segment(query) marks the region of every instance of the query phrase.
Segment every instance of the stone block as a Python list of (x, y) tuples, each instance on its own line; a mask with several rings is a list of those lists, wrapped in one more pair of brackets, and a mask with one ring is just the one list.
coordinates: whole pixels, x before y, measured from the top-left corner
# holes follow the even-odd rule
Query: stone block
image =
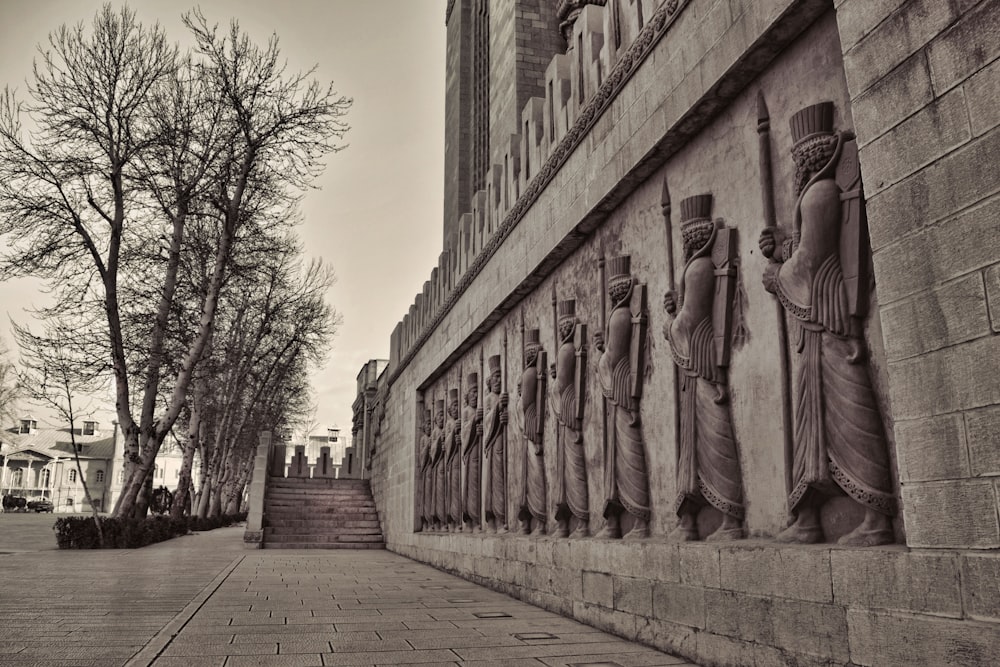
[[(1000, 162), (994, 158), (1000, 151), (1000, 130), (993, 130), (893, 186), (866, 200), (872, 247), (877, 252), (889, 244), (904, 238), (930, 224), (955, 214), (1000, 190)], [(893, 277), (885, 271), (879, 272), (876, 259), (876, 275), (881, 296), (886, 297), (883, 283), (902, 283), (890, 290), (896, 293), (911, 293), (942, 279), (942, 274), (956, 276), (966, 272), (958, 268), (976, 264), (972, 259), (979, 261), (978, 266), (995, 263), (998, 236), (989, 234), (988, 229), (995, 230), (1000, 224), (995, 215), (988, 221), (984, 221), (979, 225), (987, 229), (986, 234), (964, 238), (953, 229), (947, 230), (942, 239), (951, 241), (945, 246), (932, 246), (907, 257), (918, 270)], [(950, 247), (946, 260), (933, 259), (940, 247)], [(962, 255), (957, 245), (979, 246), (969, 248), (969, 256)], [(916, 275), (919, 271), (927, 272), (927, 276)], [(992, 209), (995, 205), (992, 201), (988, 206)], [(893, 251), (902, 253), (902, 247)], [(947, 224), (955, 225), (957, 220)]]
[(754, 596), (726, 590), (705, 590), (705, 627), (707, 632), (759, 643), (774, 644), (774, 630), (772, 621), (775, 605), (784, 604), (788, 601), (765, 597)]
[(830, 658), (837, 664), (845, 663), (849, 660), (848, 641), (848, 630), (845, 609), (839, 605), (814, 603), (795, 601), (776, 601), (772, 608), (773, 644), (789, 652)]
[(895, 425), (896, 447), (900, 478), (903, 482), (949, 479), (968, 477), (970, 473), (969, 450), (967, 446), (965, 422), (959, 412), (930, 418), (908, 421), (897, 421)]
[(599, 605), (608, 608), (614, 608), (614, 585), (612, 576), (608, 574), (588, 571), (583, 571), (582, 576), (584, 602), (594, 605)]
[(1000, 622), (1000, 554), (978, 555), (969, 554), (962, 556), (962, 582), (965, 614), (969, 617), (989, 621)]
[(618, 610), (641, 616), (649, 616), (652, 612), (652, 588), (648, 580), (633, 577), (613, 576), (613, 607)]
[(929, 45), (928, 57), (933, 85), (938, 94), (951, 88), (1000, 56), (1000, 0), (986, 0), (967, 13), (953, 26)]
[(715, 664), (724, 665), (757, 665), (755, 651), (759, 644), (707, 632), (701, 632), (696, 636), (697, 656), (707, 655), (713, 656)]
[(696, 639), (700, 632), (694, 628), (653, 618), (637, 618), (637, 628), (636, 637), (638, 641), (664, 651), (679, 655), (691, 656), (696, 655)]
[(957, 10), (949, 3), (943, 3), (936, 0), (911, 0), (900, 10), (891, 15), (844, 54), (844, 63), (848, 86), (852, 98), (857, 97), (908, 57), (929, 42), (954, 20)]
[(918, 616), (899, 616), (860, 611), (848, 611), (848, 621), (851, 661), (858, 666), (909, 665), (991, 665), (1000, 653), (1000, 625)]
[(962, 617), (962, 606), (958, 556), (951, 555), (922, 554), (880, 549), (864, 550), (835, 549), (831, 553), (834, 599), (837, 604), (852, 608), (875, 609), (890, 609), (945, 616)]
[(879, 138), (860, 148), (860, 157), (866, 192), (873, 195), (968, 141), (971, 134), (963, 89), (959, 88), (928, 105)]
[(573, 615), (577, 620), (597, 628), (617, 635), (626, 639), (633, 640), (637, 637), (638, 620), (635, 615), (583, 602), (573, 602)]
[(679, 584), (658, 582), (652, 585), (652, 616), (661, 620), (693, 627), (705, 628), (705, 588)]
[(851, 111), (860, 146), (864, 147), (909, 116), (932, 101), (934, 97), (924, 51), (919, 51), (877, 82), (867, 91), (851, 103)]
[(977, 136), (984, 133), (1000, 124), (1000, 105), (996, 104), (1000, 96), (1000, 58), (965, 81), (964, 86), (973, 135)]
[(642, 576), (650, 580), (665, 582), (679, 582), (680, 578), (678, 545), (674, 544), (655, 543), (645, 543), (641, 552), (642, 560)]
[(901, 487), (908, 547), (941, 547), (987, 549), (1000, 548), (1000, 525), (998, 527), (996, 493), (991, 480), (972, 480), (943, 482), (906, 484)]
[(890, 362), (914, 356), (981, 337), (990, 333), (990, 323), (987, 311), (986, 292), (982, 274), (976, 272), (939, 287), (888, 305), (883, 304), (880, 313), (886, 344), (886, 355)]
[(992, 336), (961, 344), (890, 364), (891, 390), (891, 405), (897, 419), (912, 419), (991, 405), (1000, 403), (1000, 383), (996, 382), (1000, 374), (1000, 338)]
[(740, 545), (722, 548), (721, 553), (721, 587), (728, 590), (754, 594), (824, 602), (832, 602), (830, 553), (827, 547), (769, 545), (763, 546)]
[(879, 25), (906, 0), (841, 0), (837, 5), (837, 18), (842, 47), (844, 51), (851, 49), (855, 44)]
[(995, 333), (1000, 333), (1000, 264), (996, 264), (986, 269), (984, 273), (985, 286), (987, 298), (987, 303), (991, 330)]
[(992, 406), (965, 413), (965, 423), (968, 440), (971, 474), (975, 476), (990, 475), (1000, 475), (1000, 449), (997, 445), (997, 435), (1000, 431), (1000, 406)]
[(678, 566), (680, 583), (711, 588), (717, 588), (721, 587), (719, 548), (711, 544), (688, 543), (678, 545)]

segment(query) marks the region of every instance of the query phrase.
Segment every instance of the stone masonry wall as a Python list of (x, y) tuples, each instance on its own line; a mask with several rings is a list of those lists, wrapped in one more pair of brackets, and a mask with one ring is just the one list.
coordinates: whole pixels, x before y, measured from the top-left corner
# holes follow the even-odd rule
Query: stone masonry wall
[[(997, 168), (1000, 116), (997, 112), (1000, 1), (857, 0), (693, 0), (680, 3), (673, 23), (533, 202), (443, 313), (405, 359), (396, 343), (371, 481), (390, 549), (600, 627), (711, 665), (986, 665), (1000, 652), (1000, 581), (997, 439), (1000, 397), (997, 309), (1000, 305), (1000, 173)], [(511, 398), (509, 524), (520, 487), (523, 444), (514, 383), (521, 365), (520, 324), (540, 328), (542, 344), (553, 358), (551, 295), (577, 298), (577, 316), (595, 332), (600, 321), (596, 257), (631, 253), (633, 273), (650, 288), (650, 346), (642, 409), (653, 502), (652, 538), (634, 541), (421, 532), (416, 503), (418, 412), (480, 367), (480, 355), (501, 354), (505, 337)], [(877, 287), (865, 333), (877, 398), (889, 435), (895, 488), (904, 505), (895, 526), (898, 546), (867, 548), (775, 544), (770, 538), (787, 524), (780, 396), (775, 378), (776, 332), (773, 297), (760, 286), (765, 261), (755, 244), (763, 222), (757, 160), (756, 91), (765, 94), (771, 118), (777, 224), (788, 227), (794, 205), (788, 117), (807, 103), (834, 101), (837, 128), (853, 129), (858, 137)], [(734, 430), (739, 444), (750, 539), (719, 543), (669, 543), (664, 537), (674, 524), (675, 469), (670, 355), (661, 333), (667, 235), (660, 209), (660, 187), (665, 176), (676, 204), (671, 241), (679, 264), (676, 201), (699, 192), (714, 193), (714, 215), (737, 229), (748, 338), (733, 354), (731, 373)], [(584, 427), (593, 532), (599, 527), (602, 498), (600, 411), (592, 359)], [(823, 516), (828, 531), (858, 518), (839, 505)], [(550, 410), (544, 442), (555, 443)]]

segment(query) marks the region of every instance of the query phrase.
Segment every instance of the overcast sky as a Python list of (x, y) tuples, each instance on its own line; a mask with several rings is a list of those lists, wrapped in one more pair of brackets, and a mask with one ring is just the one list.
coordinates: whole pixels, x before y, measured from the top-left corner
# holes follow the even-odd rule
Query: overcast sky
[[(337, 92), (355, 99), (348, 118), (347, 149), (330, 157), (318, 190), (307, 193), (303, 206), (305, 222), (299, 230), (308, 256), (319, 257), (333, 266), (339, 279), (327, 299), (344, 317), (326, 366), (312, 378), (321, 426), (336, 424), (349, 434), (357, 372), (369, 358), (387, 358), (390, 334), (426, 281), (442, 247), (445, 0), (210, 0), (199, 5), (209, 20), (225, 24), (233, 17), (260, 43), (276, 32), (291, 69), (306, 69), (316, 64), (319, 81), (333, 81)], [(97, 0), (0, 0), (0, 83), (24, 91), (38, 45), (61, 23), (89, 22), (102, 3)], [(45, 302), (36, 283), (0, 283), (0, 331), (11, 348), (9, 320), (28, 321), (24, 308)], [(189, 44), (179, 17), (190, 5), (174, 0), (133, 0), (132, 5), (142, 23), (160, 22), (171, 41)]]

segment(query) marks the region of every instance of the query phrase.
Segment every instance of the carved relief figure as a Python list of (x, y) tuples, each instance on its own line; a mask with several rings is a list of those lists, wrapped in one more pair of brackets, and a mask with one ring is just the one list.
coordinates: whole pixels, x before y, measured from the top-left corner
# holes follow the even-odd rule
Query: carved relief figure
[(421, 488), (422, 492), (421, 507), (422, 530), (430, 530), (433, 524), (434, 510), (433, 484), (434, 478), (431, 432), (431, 411), (421, 409), (422, 417), (421, 423), (420, 456), (419, 460), (421, 475)]
[(611, 300), (611, 311), (606, 321), (606, 330), (594, 334), (594, 345), (601, 353), (598, 359), (598, 379), (606, 403), (604, 437), (605, 494), (604, 513), (606, 524), (597, 537), (621, 537), (621, 517), (626, 511), (634, 522), (625, 538), (647, 538), (650, 507), (648, 472), (639, 409), (644, 368), (646, 326), (646, 286), (637, 282), (630, 273), (630, 256), (611, 258), (608, 264), (610, 275), (606, 289)]
[(502, 393), (501, 364), (500, 355), (490, 356), (488, 361), (489, 375), (486, 386), (487, 390), (484, 402), (484, 420), (483, 427), (485, 482), (485, 516), (490, 532), (506, 532), (506, 480), (505, 459), (508, 396), (506, 392)]
[(447, 466), (445, 444), (444, 400), (437, 400), (435, 406), (434, 427), (431, 434), (434, 472), (434, 525), (436, 529), (442, 529), (446, 526), (447, 514)]
[[(556, 476), (556, 536), (587, 537), (589, 529), (589, 500), (586, 459), (582, 433), (582, 424), (586, 375), (586, 325), (578, 323), (575, 314), (575, 300), (564, 300), (557, 303), (557, 357), (550, 370), (555, 381), (555, 392), (550, 395), (550, 402), (557, 421), (556, 430), (557, 471)], [(570, 535), (570, 522), (576, 519), (576, 526)]]
[(451, 388), (448, 394), (447, 418), (445, 432), (445, 441), (447, 465), (447, 516), (448, 530), (457, 531), (461, 529), (462, 519), (462, 503), (463, 499), (461, 477), (462, 472), (461, 441), (461, 423), (459, 419), (459, 389)]
[(532, 329), (527, 332), (527, 338), (523, 345), (524, 368), (518, 384), (524, 431), (524, 476), (518, 516), (521, 534), (545, 535), (546, 530), (547, 507), (543, 441), (545, 378), (546, 361), (540, 342), (540, 333), (538, 329)]
[(706, 540), (737, 539), (743, 536), (742, 522), (744, 515), (740, 464), (731, 419), (726, 372), (729, 358), (735, 273), (735, 230), (722, 227), (711, 220), (712, 195), (706, 194), (684, 199), (681, 203), (681, 225), (685, 262), (678, 296), (671, 290), (664, 295), (664, 308), (674, 319), (664, 325), (664, 336), (668, 340), (674, 362), (679, 367), (680, 421), (675, 509), (679, 518), (678, 525), (669, 537), (685, 541), (698, 539), (697, 516), (700, 508), (709, 503), (723, 514), (723, 522)]
[(464, 500), (464, 521), (474, 533), (479, 531), (481, 519), (481, 456), (483, 428), (482, 426), (483, 410), (478, 404), (478, 390), (479, 373), (471, 373), (467, 379), (467, 389), (465, 397), (465, 406), (462, 411), (461, 432), (462, 454), (465, 472), (462, 496)]
[(798, 323), (799, 369), (795, 384), (794, 436), (791, 490), (788, 503), (795, 520), (778, 537), (778, 541), (811, 543), (824, 540), (818, 512), (827, 495), (843, 492), (866, 509), (862, 524), (839, 540), (841, 544), (864, 546), (893, 542), (891, 517), (896, 513), (889, 472), (887, 444), (866, 361), (862, 328), (869, 297), (867, 242), (856, 144), (851, 134), (833, 131), (833, 103), (826, 102), (802, 109), (792, 117), (793, 157), (796, 162), (794, 228), (790, 237), (775, 227), (766, 227), (758, 242), (763, 253), (774, 260), (764, 272), (764, 287), (776, 295), (788, 314)]

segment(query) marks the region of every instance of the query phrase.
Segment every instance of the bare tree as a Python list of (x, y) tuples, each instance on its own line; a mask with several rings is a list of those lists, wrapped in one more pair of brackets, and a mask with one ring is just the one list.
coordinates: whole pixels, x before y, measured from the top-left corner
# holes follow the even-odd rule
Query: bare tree
[(9, 358), (9, 353), (4, 341), (0, 338), (0, 425), (13, 422), (17, 417), (17, 410), (18, 402), (22, 394), (22, 390), (15, 366)]
[[(158, 26), (143, 27), (128, 7), (117, 11), (105, 4), (88, 31), (82, 25), (57, 28), (35, 64), (30, 104), (20, 104), (8, 89), (0, 106), (0, 232), (10, 243), (0, 265), (2, 276), (35, 275), (49, 280), (58, 302), (46, 315), (72, 325), (74, 349), (98, 371), (110, 371), (115, 383), (117, 412), (125, 444), (126, 482), (115, 509), (116, 517), (145, 513), (140, 500), (161, 444), (185, 408), (197, 364), (204, 358), (236, 245), (252, 237), (247, 228), (277, 219), (264, 213), (287, 210), (322, 167), (323, 156), (342, 147), (333, 144), (348, 130), (342, 119), (352, 102), (303, 74), (286, 72), (275, 37), (263, 47), (253, 44), (234, 21), (223, 36), (197, 12), (184, 16), (198, 46), (191, 54), (179, 55)], [(177, 276), (187, 253), (191, 225), (214, 231), (204, 242), (211, 252), (202, 293), (184, 305), (196, 315), (186, 331), (169, 332), (172, 321), (179, 326)], [(26, 115), (36, 128), (25, 135), (20, 124)]]

